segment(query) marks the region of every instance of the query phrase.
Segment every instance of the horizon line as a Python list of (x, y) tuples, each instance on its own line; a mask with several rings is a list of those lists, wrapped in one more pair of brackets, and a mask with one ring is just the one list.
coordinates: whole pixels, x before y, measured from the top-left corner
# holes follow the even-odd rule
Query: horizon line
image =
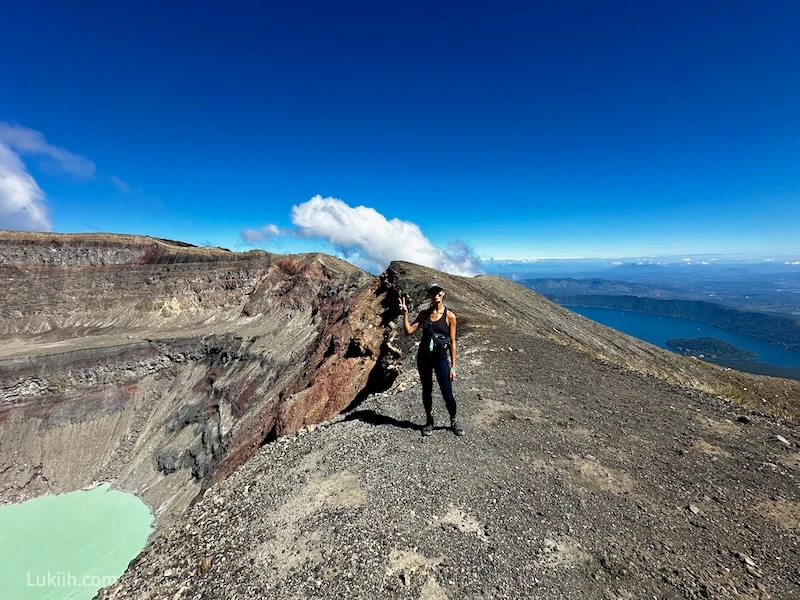
[(784, 254), (772, 253), (759, 254), (751, 253), (681, 253), (679, 254), (663, 254), (653, 255), (647, 254), (637, 255), (633, 254), (613, 256), (538, 256), (516, 257), (499, 257), (483, 256), (478, 258), (479, 262), (484, 263), (505, 261), (506, 262), (533, 262), (551, 260), (644, 260), (669, 259), (716, 258), (757, 259), (767, 261), (775, 261), (783, 259), (800, 258), (800, 254), (794, 254), (788, 253)]

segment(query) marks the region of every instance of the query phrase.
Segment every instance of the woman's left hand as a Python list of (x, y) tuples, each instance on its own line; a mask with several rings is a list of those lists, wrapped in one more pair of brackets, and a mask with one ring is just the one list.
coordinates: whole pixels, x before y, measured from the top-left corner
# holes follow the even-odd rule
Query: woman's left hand
[(450, 379), (451, 381), (455, 379), (456, 377), (456, 370), (455, 368), (451, 368), (450, 371)]

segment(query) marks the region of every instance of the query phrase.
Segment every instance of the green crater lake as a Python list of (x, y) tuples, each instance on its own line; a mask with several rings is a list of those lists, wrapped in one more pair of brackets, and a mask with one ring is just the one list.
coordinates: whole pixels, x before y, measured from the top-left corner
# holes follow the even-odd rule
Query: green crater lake
[(153, 529), (153, 516), (148, 507), (134, 494), (110, 489), (108, 483), (88, 490), (81, 490), (60, 495), (39, 497), (19, 504), (0, 506), (0, 589), (3, 597), (18, 600), (80, 600), (93, 598), (99, 588), (110, 585), (123, 573), (129, 562), (141, 551)]

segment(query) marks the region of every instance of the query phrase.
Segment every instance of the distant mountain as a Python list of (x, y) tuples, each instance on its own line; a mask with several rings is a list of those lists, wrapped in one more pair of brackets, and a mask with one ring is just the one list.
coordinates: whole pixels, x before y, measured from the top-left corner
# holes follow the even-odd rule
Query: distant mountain
[(552, 293), (621, 294), (631, 294), (661, 296), (678, 293), (676, 289), (665, 287), (657, 287), (653, 285), (616, 280), (596, 278), (537, 278), (520, 280), (520, 283), (542, 294), (547, 295)]
[[(622, 283), (631, 285), (629, 294), (687, 300), (706, 300), (744, 310), (800, 316), (800, 260), (771, 261), (737, 260), (727, 257), (701, 256), (680, 258), (601, 260), (596, 259), (566, 260), (545, 260), (522, 263), (504, 262), (483, 263), (487, 271), (517, 281), (539, 282), (530, 287), (547, 294), (547, 286), (555, 290), (557, 279), (570, 279), (575, 293), (597, 293), (602, 291), (596, 280), (608, 281), (606, 293), (619, 293), (623, 291)], [(575, 283), (583, 280), (593, 281), (588, 285)]]

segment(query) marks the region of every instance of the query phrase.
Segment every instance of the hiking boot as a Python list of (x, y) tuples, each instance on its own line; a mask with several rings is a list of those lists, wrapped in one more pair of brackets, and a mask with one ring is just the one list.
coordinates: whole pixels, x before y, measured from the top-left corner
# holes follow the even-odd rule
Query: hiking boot
[(462, 436), (466, 433), (460, 424), (457, 419), (452, 419), (450, 427), (453, 432), (456, 436)]
[(433, 421), (428, 420), (424, 426), (421, 431), (423, 437), (425, 437), (430, 436), (433, 432)]

